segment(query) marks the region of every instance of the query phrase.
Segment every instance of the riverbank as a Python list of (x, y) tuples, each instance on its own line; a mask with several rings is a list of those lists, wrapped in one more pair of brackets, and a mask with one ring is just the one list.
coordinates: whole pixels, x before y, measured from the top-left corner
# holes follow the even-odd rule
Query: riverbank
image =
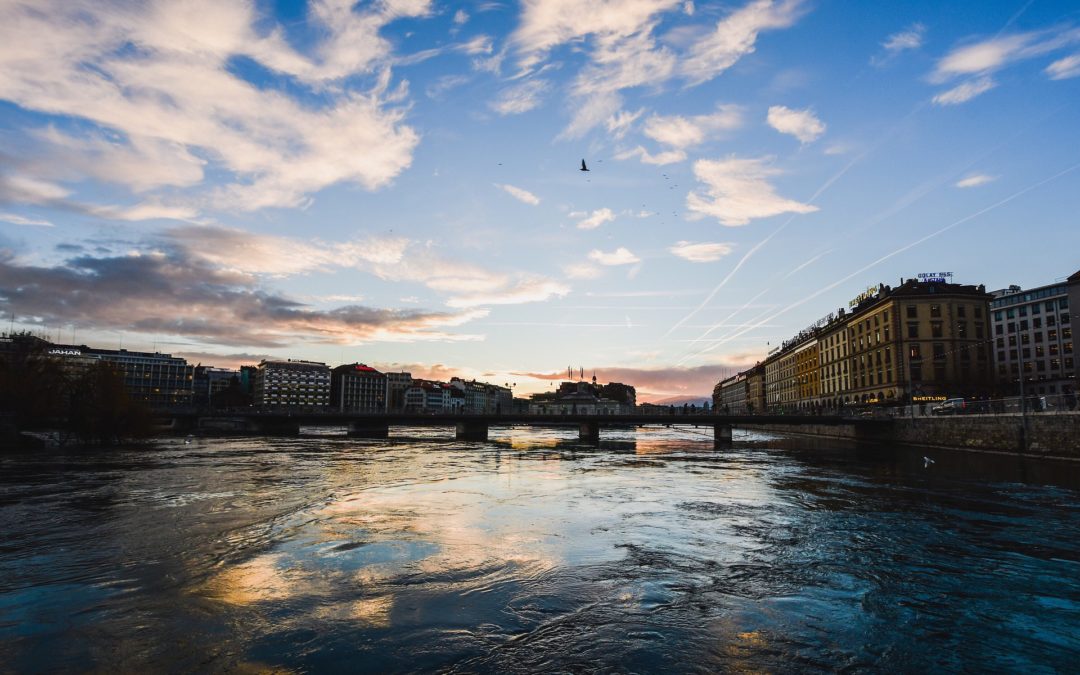
[(1039, 458), (1080, 462), (1080, 413), (1057, 413), (1053, 414), (1029, 414), (1025, 418), (1019, 414), (968, 415), (936, 417), (896, 418), (889, 427), (873, 429), (842, 426), (808, 425), (793, 431), (791, 427), (764, 424), (760, 425), (740, 425), (740, 428), (780, 434), (833, 438), (875, 444), (897, 444), (910, 446), (943, 448), (976, 452), (1016, 454), (1035, 459)]

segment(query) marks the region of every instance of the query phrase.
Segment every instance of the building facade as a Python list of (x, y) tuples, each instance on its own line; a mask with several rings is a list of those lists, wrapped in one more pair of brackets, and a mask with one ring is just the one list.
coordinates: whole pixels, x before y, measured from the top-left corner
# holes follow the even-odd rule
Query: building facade
[(387, 384), (386, 375), (371, 367), (361, 363), (354, 363), (335, 367), (331, 372), (331, 407), (335, 410), (342, 412), (375, 413), (385, 411)]
[(993, 329), (995, 377), (1003, 392), (1014, 395), (1019, 393), (1021, 376), (1025, 394), (1067, 394), (1075, 390), (1077, 372), (1075, 361), (1071, 316), (1070, 282), (1064, 282), (1026, 290), (1014, 285), (994, 293), (990, 305)]
[(330, 404), (331, 382), (331, 371), (324, 363), (298, 360), (277, 361), (273, 360), (264, 360), (258, 364), (255, 378), (253, 396), (255, 405), (267, 408), (293, 408), (309, 410), (326, 408)]

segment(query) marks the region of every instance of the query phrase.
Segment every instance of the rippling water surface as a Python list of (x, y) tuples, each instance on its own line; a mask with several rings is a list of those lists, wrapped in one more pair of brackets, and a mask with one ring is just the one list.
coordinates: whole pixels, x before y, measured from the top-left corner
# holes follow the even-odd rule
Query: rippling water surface
[(801, 452), (764, 437), (737, 436), (734, 450), (713, 451), (709, 436), (672, 429), (608, 432), (600, 449), (578, 444), (571, 430), (493, 429), (489, 443), (458, 443), (441, 431), (394, 430), (404, 437), (384, 442), (328, 437), (169, 440), (147, 448), (105, 451), (60, 451), (0, 457), (0, 672), (74, 671), (383, 672), (631, 671), (640, 672), (935, 670), (1074, 672), (1080, 653), (1080, 507), (1075, 489), (1008, 482), (996, 474), (951, 470), (945, 457), (924, 470), (921, 457), (899, 458), (820, 448)]

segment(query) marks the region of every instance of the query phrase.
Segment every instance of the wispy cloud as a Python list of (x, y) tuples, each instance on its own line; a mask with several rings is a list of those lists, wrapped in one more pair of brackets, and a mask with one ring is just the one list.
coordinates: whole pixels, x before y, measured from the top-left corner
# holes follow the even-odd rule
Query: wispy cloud
[(462, 308), (488, 304), (512, 304), (541, 301), (564, 295), (570, 290), (565, 284), (537, 275), (523, 272), (503, 273), (441, 256), (427, 243), (417, 243), (403, 237), (369, 236), (343, 242), (326, 242), (316, 239), (302, 240), (294, 238), (255, 234), (228, 228), (203, 226), (174, 228), (162, 234), (166, 247), (180, 248), (185, 256), (218, 269), (245, 276), (284, 277), (315, 272), (330, 272), (342, 269), (357, 269), (386, 281), (422, 284), (430, 289), (446, 296), (446, 306)]
[(799, 0), (784, 0), (777, 2), (770, 0), (755, 0), (736, 10), (717, 23), (715, 30), (694, 44), (680, 66), (681, 74), (692, 84), (699, 84), (716, 77), (735, 64), (739, 59), (755, 50), (757, 38), (762, 31), (791, 27), (803, 12), (803, 3)]
[[(1037, 31), (997, 36), (955, 48), (939, 60), (929, 78), (932, 83), (941, 84), (957, 78), (968, 78), (965, 82), (935, 96), (933, 102), (943, 105), (953, 105), (970, 100), (994, 87), (997, 83), (991, 77), (994, 73), (1020, 61), (1046, 55), (1080, 42), (1080, 29), (1073, 28), (1064, 30)], [(1069, 66), (1067, 57), (1051, 64), (1045, 70), (1052, 79), (1063, 79), (1055, 77), (1058, 68), (1068, 72)], [(1064, 65), (1055, 67), (1064, 61)]]
[(1080, 54), (1076, 54), (1054, 61), (1044, 70), (1051, 79), (1056, 80), (1067, 79), (1080, 76)]
[(731, 253), (734, 249), (734, 244), (728, 243), (708, 242), (694, 243), (686, 241), (680, 241), (668, 249), (673, 254), (692, 262), (700, 263), (713, 262)]
[(717, 218), (722, 224), (729, 226), (747, 225), (752, 219), (768, 217), (786, 213), (810, 213), (819, 209), (815, 206), (784, 198), (778, 195), (767, 179), (783, 172), (769, 166), (771, 159), (767, 157), (750, 159), (730, 158), (723, 160), (699, 160), (694, 163), (694, 172), (698, 181), (704, 184), (704, 192), (693, 191), (687, 195), (687, 207), (694, 213)]
[(456, 308), (466, 308), (495, 305), (519, 304), (546, 301), (553, 298), (566, 296), (571, 290), (568, 285), (554, 280), (540, 277), (522, 279), (514, 284), (507, 287), (459, 294), (447, 301), (448, 306)]
[(588, 254), (588, 258), (602, 265), (609, 266), (615, 266), (632, 264), (640, 262), (640, 259), (625, 247), (620, 247), (611, 252), (606, 252), (599, 250), (593, 250)]
[(962, 188), (967, 188), (979, 186), (996, 180), (996, 177), (983, 174), (973, 174), (962, 179), (955, 183), (955, 187)]
[(888, 36), (882, 44), (883, 54), (871, 58), (871, 64), (881, 66), (889, 62), (899, 54), (905, 51), (918, 49), (922, 47), (925, 41), (926, 27), (920, 23), (914, 23), (906, 29)]
[(603, 273), (602, 269), (588, 263), (574, 263), (565, 265), (561, 268), (566, 277), (572, 279), (594, 279), (600, 277)]
[(607, 222), (610, 222), (616, 219), (615, 213), (609, 208), (605, 207), (594, 211), (587, 217), (577, 223), (577, 229), (594, 229)]
[(534, 206), (540, 204), (540, 198), (527, 190), (508, 184), (500, 184), (496, 183), (495, 186), (503, 190), (515, 198), (524, 203)]
[(920, 23), (916, 23), (903, 31), (890, 35), (882, 45), (885, 50), (892, 53), (913, 49), (918, 49), (923, 45), (926, 31), (926, 27)]
[(743, 125), (742, 106), (728, 104), (717, 106), (716, 110), (710, 114), (691, 116), (668, 116), (652, 115), (646, 120), (643, 131), (644, 135), (661, 144), (675, 148), (683, 149), (698, 145), (720, 133), (737, 129)]
[(645, 122), (641, 133), (667, 149), (653, 155), (642, 146), (620, 153), (616, 158), (625, 159), (636, 156), (644, 163), (663, 165), (679, 162), (687, 158), (686, 150), (739, 128), (743, 123), (742, 107), (735, 105), (719, 105), (713, 113), (703, 115), (687, 116), (674, 115), (670, 116), (652, 115)]
[[(0, 97), (28, 110), (81, 119), (100, 132), (77, 141), (56, 132), (37, 138), (43, 159), (31, 177), (61, 183), (71, 177), (70, 160), (83, 169), (79, 176), (116, 184), (138, 193), (166, 187), (194, 189), (202, 208), (249, 210), (303, 205), (313, 193), (336, 183), (351, 183), (372, 190), (384, 187), (409, 165), (420, 136), (404, 122), (403, 90), (394, 84), (387, 66), (392, 60), (392, 45), (380, 35), (382, 28), (401, 18), (427, 15), (428, 2), (392, 3), (357, 11), (348, 3), (319, 0), (309, 3), (308, 20), (318, 26), (320, 39), (303, 53), (290, 46), (279, 27), (269, 26), (252, 3), (163, 3), (126, 6), (79, 0), (12, 1), (0, 7)], [(239, 58), (320, 91), (320, 105), (290, 95), (286, 89), (254, 87), (234, 65)], [(208, 190), (208, 171), (224, 179), (219, 186)]]
[(778, 105), (768, 108), (767, 120), (768, 124), (779, 132), (796, 137), (800, 142), (804, 144), (813, 142), (825, 132), (827, 126), (817, 118), (811, 110), (797, 110)]
[(983, 77), (968, 81), (935, 95), (932, 100), (936, 105), (957, 105), (968, 101), (997, 86), (996, 82), (991, 77)]
[(547, 81), (540, 79), (531, 79), (503, 90), (490, 105), (493, 110), (503, 115), (521, 114), (532, 110), (541, 104), (543, 96), (550, 88)]
[(15, 225), (39, 227), (54, 227), (54, 224), (46, 220), (21, 216), (16, 214), (0, 212), (0, 221), (8, 222)]

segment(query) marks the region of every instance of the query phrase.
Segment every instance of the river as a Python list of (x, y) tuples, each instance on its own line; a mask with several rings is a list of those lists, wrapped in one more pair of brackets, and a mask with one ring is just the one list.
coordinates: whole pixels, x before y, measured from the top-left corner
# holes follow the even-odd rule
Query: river
[(488, 443), (458, 443), (447, 430), (397, 429), (389, 442), (338, 437), (166, 439), (145, 447), (0, 455), (0, 672), (485, 672), (952, 671), (1075, 672), (1080, 652), (1080, 494), (1074, 487), (1024, 483), (1000, 472), (966, 468), (940, 452), (865, 452), (820, 445), (809, 450), (769, 436), (736, 432), (735, 447), (717, 452), (704, 429), (605, 430), (600, 448), (580, 444), (573, 429), (493, 428)]

